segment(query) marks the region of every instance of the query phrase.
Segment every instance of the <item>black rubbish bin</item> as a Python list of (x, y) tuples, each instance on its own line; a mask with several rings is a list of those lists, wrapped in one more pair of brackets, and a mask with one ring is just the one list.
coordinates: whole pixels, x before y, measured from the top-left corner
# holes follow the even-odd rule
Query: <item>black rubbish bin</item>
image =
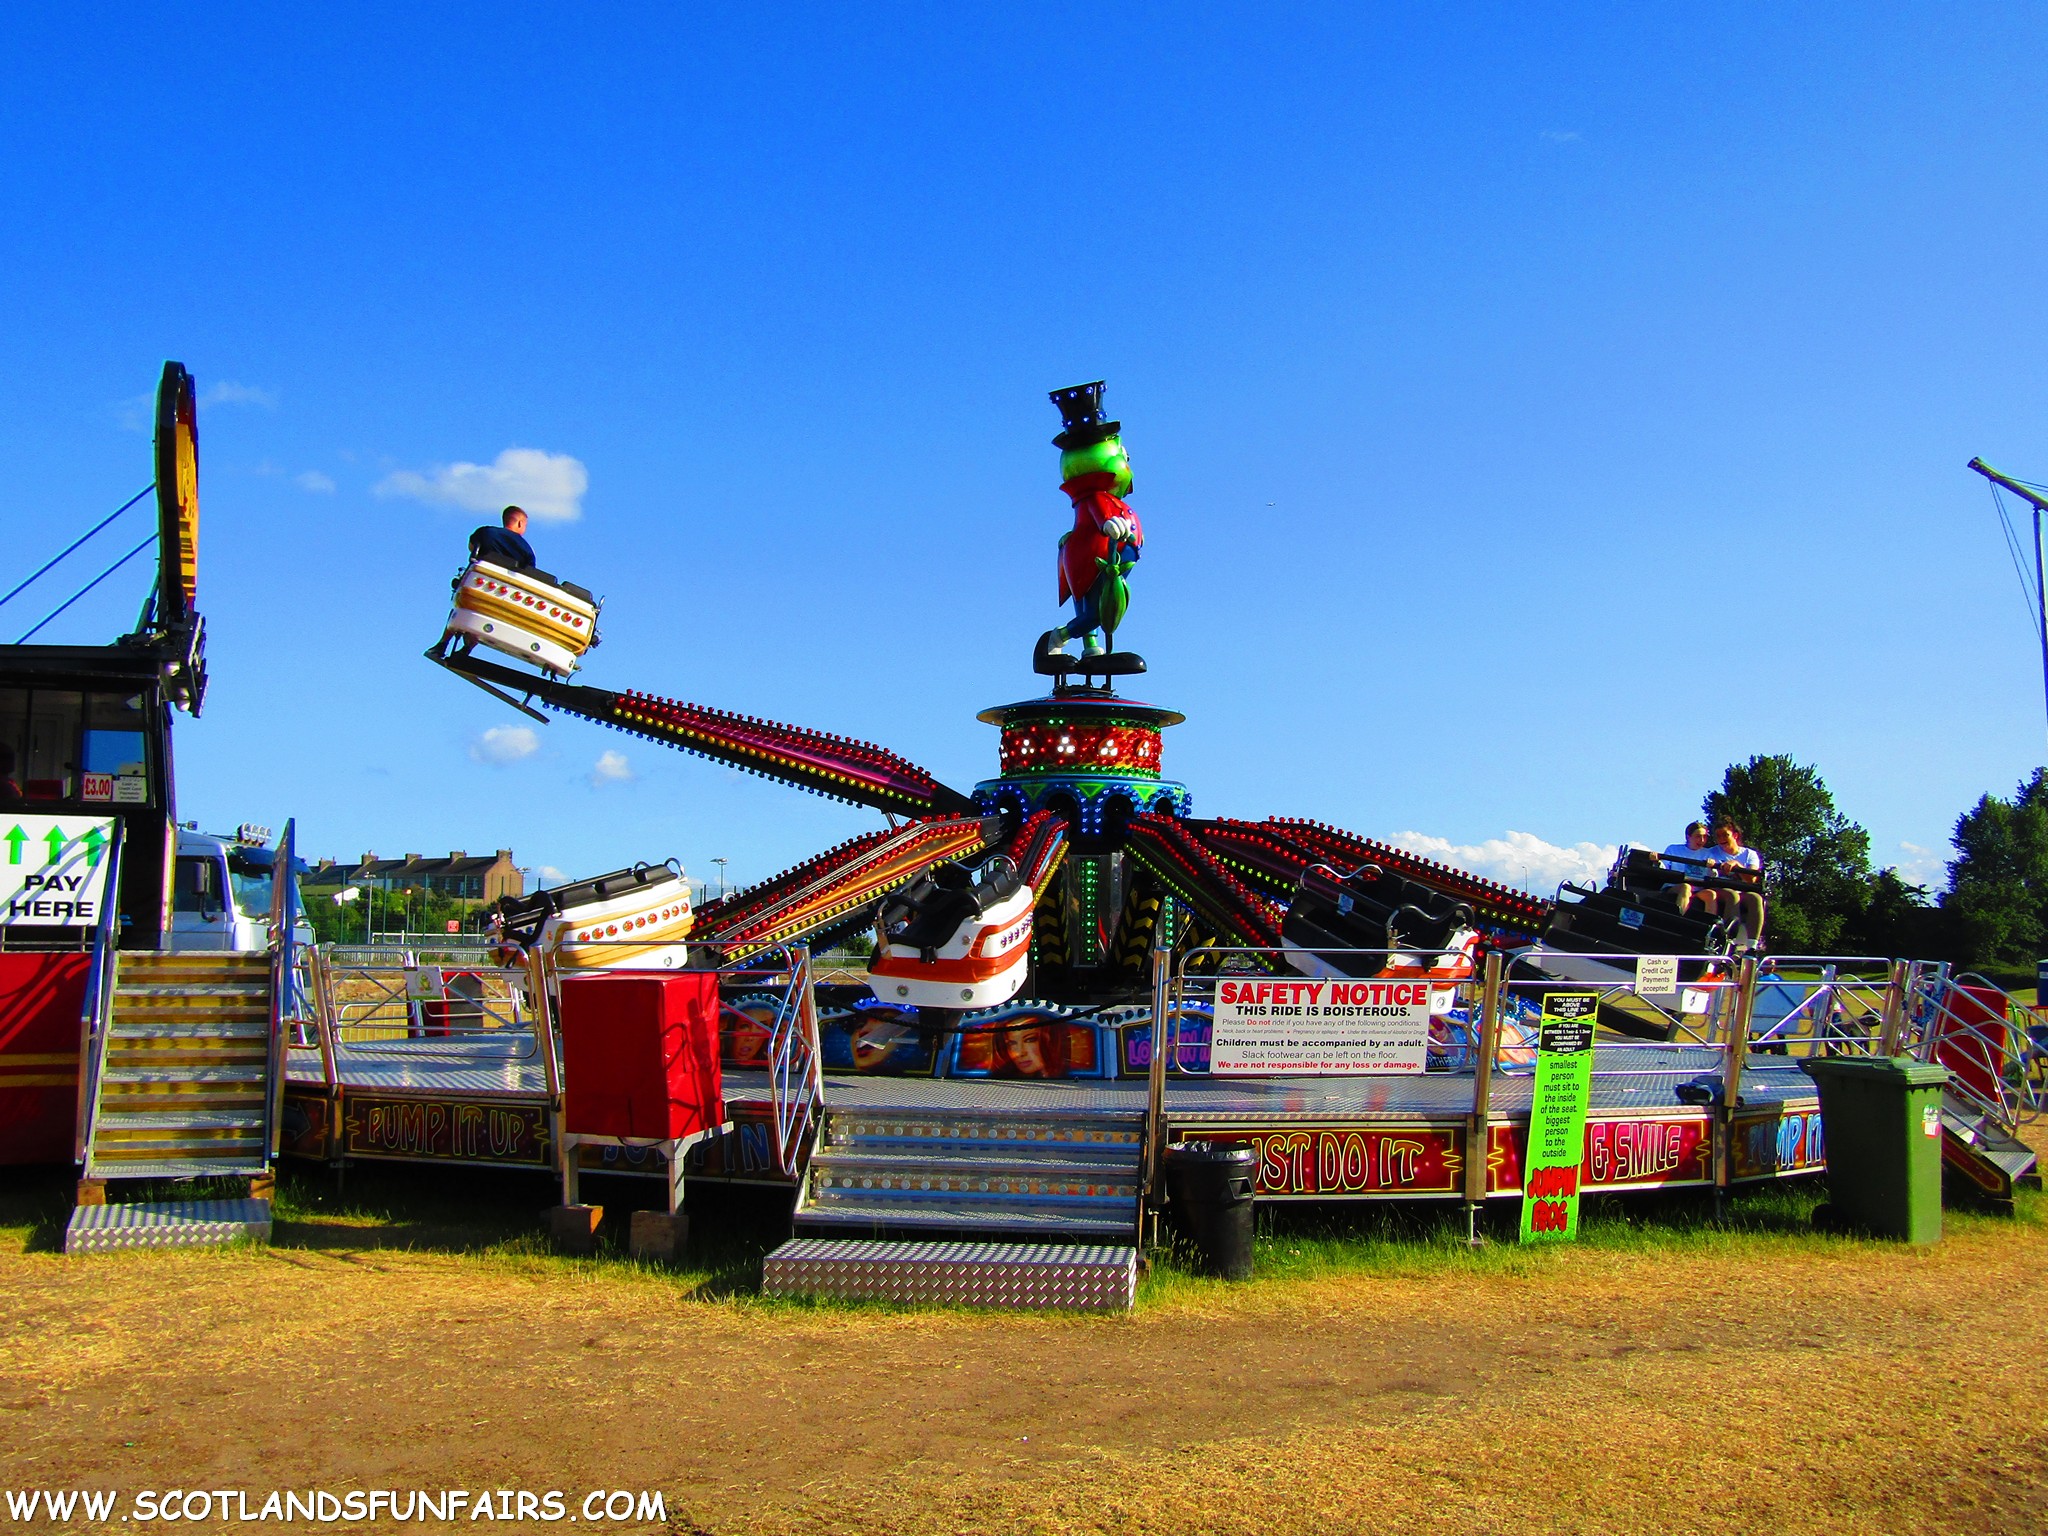
[(1253, 1273), (1254, 1179), (1258, 1153), (1248, 1144), (1196, 1140), (1171, 1143), (1165, 1149), (1164, 1161), (1170, 1212), (1177, 1225), (1194, 1245), (1208, 1271), (1230, 1280), (1249, 1279)]

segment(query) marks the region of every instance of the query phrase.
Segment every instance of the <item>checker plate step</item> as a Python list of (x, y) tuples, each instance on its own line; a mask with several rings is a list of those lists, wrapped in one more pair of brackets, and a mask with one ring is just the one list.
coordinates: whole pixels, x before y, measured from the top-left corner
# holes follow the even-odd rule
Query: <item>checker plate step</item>
[(75, 1208), (65, 1231), (65, 1253), (89, 1253), (125, 1250), (218, 1245), (245, 1238), (268, 1242), (272, 1231), (271, 1203), (258, 1199), (82, 1205)]
[(763, 1293), (772, 1296), (812, 1295), (847, 1300), (880, 1300), (910, 1304), (948, 1304), (1046, 1310), (1127, 1311), (1134, 1305), (1138, 1254), (1134, 1246), (951, 1242), (899, 1242), (810, 1238), (786, 1242), (764, 1260)]

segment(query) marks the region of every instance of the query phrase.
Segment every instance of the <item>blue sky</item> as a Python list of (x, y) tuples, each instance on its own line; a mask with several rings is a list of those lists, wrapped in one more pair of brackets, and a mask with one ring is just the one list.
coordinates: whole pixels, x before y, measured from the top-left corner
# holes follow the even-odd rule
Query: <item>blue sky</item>
[[(214, 825), (297, 816), (311, 852), (514, 850), (572, 875), (664, 855), (754, 879), (879, 820), (570, 720), (508, 737), (518, 718), (424, 662), (473, 513), (434, 496), (493, 493), (500, 462), (579, 515), (536, 527), (542, 562), (605, 595), (605, 639), (586, 677), (879, 740), (963, 787), (994, 771), (994, 733), (973, 712), (1034, 691), (1028, 647), (1055, 618), (1052, 545), (1065, 524), (1047, 389), (1104, 376), (1131, 451), (1149, 540), (1121, 641), (1153, 662), (1141, 694), (1187, 712), (1166, 753), (1204, 814), (1306, 814), (1384, 838), (1414, 832), (1538, 885), (1571, 844), (1668, 840), (1732, 759), (1780, 750), (1817, 765), (1885, 862), (1924, 860), (1981, 792), (2007, 793), (2044, 755), (2038, 657), (1972, 456), (2048, 481), (2041, 413), (2046, 14), (2028, 7), (1270, 9), (817, 7), (762, 11), (351, 8), (308, 22), (262, 8), (13, 19), (0, 73), (0, 351), (7, 368), (4, 585), (149, 480), (145, 398), (165, 357), (188, 363), (202, 386), (203, 606), (215, 673), (205, 718), (179, 726), (180, 810)], [(116, 578), (39, 638), (99, 642), (127, 626), (145, 582)], [(70, 587), (0, 612), (10, 640)]]

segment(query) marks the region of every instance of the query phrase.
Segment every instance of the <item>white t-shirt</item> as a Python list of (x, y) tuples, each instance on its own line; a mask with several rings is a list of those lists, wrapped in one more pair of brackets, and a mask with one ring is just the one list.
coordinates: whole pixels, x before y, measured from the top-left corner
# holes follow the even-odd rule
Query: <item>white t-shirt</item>
[(1704, 876), (1709, 873), (1705, 861), (1715, 853), (1711, 845), (1696, 850), (1683, 841), (1668, 846), (1659, 857), (1665, 868), (1681, 875)]
[(1706, 851), (1718, 864), (1731, 865), (1746, 871), (1761, 873), (1762, 859), (1757, 850), (1746, 846), (1738, 851), (1732, 852), (1722, 848), (1717, 844)]

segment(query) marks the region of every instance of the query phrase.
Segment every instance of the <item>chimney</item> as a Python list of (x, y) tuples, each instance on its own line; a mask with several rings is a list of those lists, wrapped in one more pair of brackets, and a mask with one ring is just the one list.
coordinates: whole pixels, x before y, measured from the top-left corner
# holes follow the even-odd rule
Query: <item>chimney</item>
[(462, 850), (452, 850), (448, 856), (451, 861), (463, 860), (467, 857), (466, 852)]

